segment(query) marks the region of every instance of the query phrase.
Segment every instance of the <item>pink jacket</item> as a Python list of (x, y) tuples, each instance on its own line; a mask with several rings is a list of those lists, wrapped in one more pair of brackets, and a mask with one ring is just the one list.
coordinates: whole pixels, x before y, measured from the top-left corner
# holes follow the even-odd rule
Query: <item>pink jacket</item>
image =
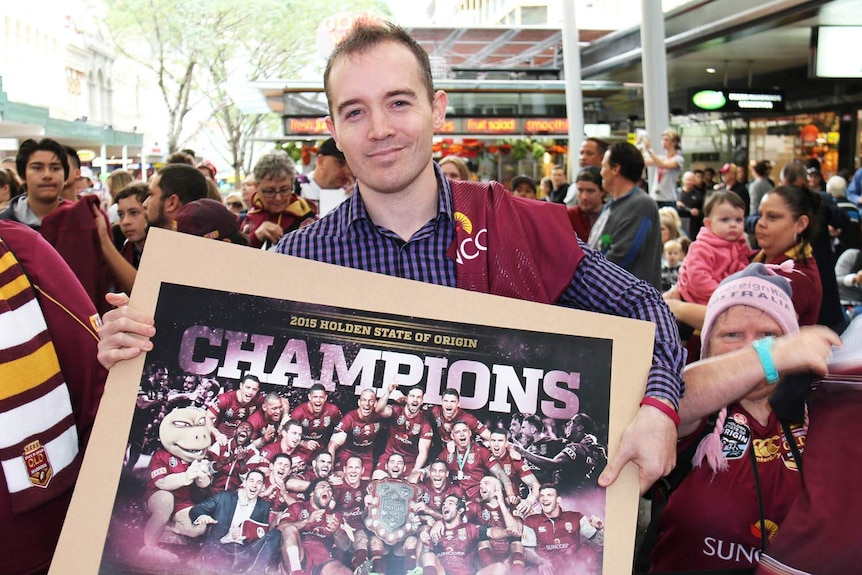
[(752, 251), (748, 246), (744, 236), (733, 242), (719, 238), (704, 226), (699, 232), (696, 239), (691, 245), (681, 267), (677, 285), (684, 301), (706, 305), (711, 295), (724, 278), (743, 269), (749, 264)]

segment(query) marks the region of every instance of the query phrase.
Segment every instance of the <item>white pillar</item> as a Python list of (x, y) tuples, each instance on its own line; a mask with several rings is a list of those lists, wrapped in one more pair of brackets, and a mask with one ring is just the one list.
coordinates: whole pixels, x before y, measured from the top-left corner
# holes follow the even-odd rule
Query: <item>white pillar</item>
[[(669, 127), (669, 112), (664, 15), (661, 8), (661, 3), (654, 0), (641, 0), (642, 18), (642, 28), (641, 33), (645, 120), (647, 132), (655, 149), (660, 146), (662, 132)], [(649, 181), (652, 182), (654, 168), (650, 168)]]
[(579, 44), (579, 35), (575, 15), (575, 2), (567, 0), (563, 3), (563, 14), (562, 37), (564, 70), (565, 74), (565, 91), (567, 115), (569, 124), (568, 135), (568, 170), (570, 181), (575, 179), (577, 172), (580, 146), (584, 139), (584, 125), (583, 98), (581, 86), (581, 64)]

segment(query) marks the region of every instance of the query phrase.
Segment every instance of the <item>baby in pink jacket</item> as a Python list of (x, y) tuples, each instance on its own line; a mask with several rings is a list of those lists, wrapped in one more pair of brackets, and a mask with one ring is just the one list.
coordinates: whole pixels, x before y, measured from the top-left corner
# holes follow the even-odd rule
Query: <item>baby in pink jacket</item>
[(691, 245), (680, 271), (677, 286), (684, 301), (706, 305), (711, 295), (723, 279), (748, 267), (751, 250), (746, 241), (744, 231), (744, 204), (739, 195), (731, 191), (717, 191), (710, 194), (704, 206), (704, 225)]

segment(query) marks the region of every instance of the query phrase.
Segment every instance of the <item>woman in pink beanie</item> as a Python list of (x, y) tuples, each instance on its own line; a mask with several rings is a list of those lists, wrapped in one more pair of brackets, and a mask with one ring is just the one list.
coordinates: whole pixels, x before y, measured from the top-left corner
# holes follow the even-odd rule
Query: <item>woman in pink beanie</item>
[[(792, 299), (791, 282), (763, 264), (754, 264), (722, 281), (709, 300), (702, 330), (702, 359), (733, 353), (755, 353), (761, 368), (760, 380), (753, 385), (688, 386), (681, 404), (678, 452), (689, 457), (694, 450), (693, 466), (670, 493), (658, 523), (658, 534), (651, 556), (651, 572), (754, 569), (765, 546), (774, 536), (802, 487), (796, 459), (804, 449), (807, 424), (803, 421), (783, 427), (768, 401), (783, 374), (786, 339), (795, 339), (796, 354), (814, 352), (824, 356), (840, 341), (832, 331), (818, 326), (800, 331)], [(717, 411), (714, 420), (703, 415)], [(780, 337), (789, 334), (797, 334), (792, 338)]]

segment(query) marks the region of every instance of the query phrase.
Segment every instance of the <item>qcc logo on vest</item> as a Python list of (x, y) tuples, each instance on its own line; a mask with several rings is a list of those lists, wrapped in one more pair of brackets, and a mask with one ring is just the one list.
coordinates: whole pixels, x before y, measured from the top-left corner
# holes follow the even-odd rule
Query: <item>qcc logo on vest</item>
[(484, 238), (487, 234), (487, 227), (477, 231), (475, 235), (472, 235), (473, 224), (467, 216), (460, 212), (455, 212), (454, 217), (456, 228), (456, 233), (460, 228), (469, 236), (461, 240), (456, 249), (456, 263), (463, 264), (465, 260), (472, 260), (478, 257), (481, 251), (487, 251), (487, 245), (483, 243)]

